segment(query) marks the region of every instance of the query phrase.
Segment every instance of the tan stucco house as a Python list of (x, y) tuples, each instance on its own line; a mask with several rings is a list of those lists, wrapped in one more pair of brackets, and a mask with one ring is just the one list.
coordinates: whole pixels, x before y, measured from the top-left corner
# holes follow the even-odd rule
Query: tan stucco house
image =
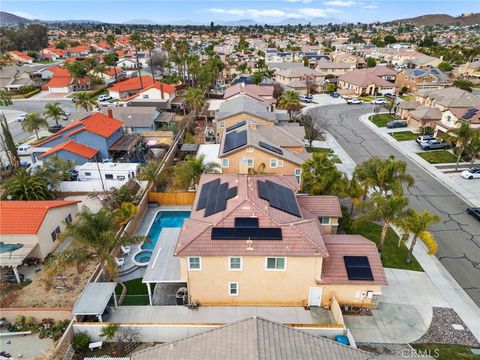
[(340, 90), (339, 93), (352, 94), (359, 96), (364, 95), (374, 95), (395, 94), (395, 82), (396, 72), (385, 67), (374, 67), (376, 68), (358, 69), (346, 72), (346, 73), (338, 78), (338, 86)]

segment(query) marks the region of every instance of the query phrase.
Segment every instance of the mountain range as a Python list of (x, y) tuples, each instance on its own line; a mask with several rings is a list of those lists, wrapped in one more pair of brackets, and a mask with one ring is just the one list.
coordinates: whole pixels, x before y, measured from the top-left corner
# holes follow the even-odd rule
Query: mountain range
[(393, 22), (400, 23), (411, 23), (419, 26), (432, 25), (442, 24), (443, 25), (456, 25), (454, 24), (469, 25), (480, 24), (480, 13), (467, 13), (456, 17), (450, 15), (444, 14), (433, 14), (420, 16), (411, 18), (396, 20)]

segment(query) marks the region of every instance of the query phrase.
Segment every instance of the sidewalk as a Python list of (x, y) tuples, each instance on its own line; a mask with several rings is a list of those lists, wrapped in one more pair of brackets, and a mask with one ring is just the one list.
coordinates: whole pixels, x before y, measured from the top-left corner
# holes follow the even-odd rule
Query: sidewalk
[[(458, 186), (458, 179), (445, 174), (439, 169), (422, 158), (416, 155), (415, 152), (421, 151), (411, 145), (402, 143), (409, 143), (407, 142), (399, 142), (389, 135), (388, 136), (387, 129), (379, 128), (367, 118), (373, 114), (367, 114), (360, 116), (359, 120), (372, 129), (398, 150), (428, 172), (432, 176), (457, 195), (470, 206), (475, 207), (480, 207), (480, 191), (474, 192), (471, 191), (470, 186), (462, 187)], [(393, 132), (389, 128), (388, 132)], [(401, 129), (405, 131), (409, 129)]]

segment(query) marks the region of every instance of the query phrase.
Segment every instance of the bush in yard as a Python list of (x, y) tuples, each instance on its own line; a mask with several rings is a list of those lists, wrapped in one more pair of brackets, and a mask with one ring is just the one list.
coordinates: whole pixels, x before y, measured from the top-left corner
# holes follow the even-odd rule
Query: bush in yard
[(342, 216), (339, 220), (338, 231), (338, 233), (350, 233), (353, 228), (353, 220), (348, 207), (342, 204), (341, 208)]
[(72, 347), (77, 351), (78, 351), (82, 352), (88, 349), (88, 346), (90, 342), (90, 338), (88, 334), (85, 332), (80, 332), (76, 334), (75, 335), (73, 340)]
[(401, 92), (404, 93), (408, 93), (408, 87), (404, 86), (401, 88)]

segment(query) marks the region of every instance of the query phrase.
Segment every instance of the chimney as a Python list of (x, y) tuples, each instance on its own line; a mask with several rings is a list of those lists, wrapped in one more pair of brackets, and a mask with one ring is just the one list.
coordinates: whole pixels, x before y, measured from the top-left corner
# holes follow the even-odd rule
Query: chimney
[(108, 108), (107, 111), (108, 117), (113, 118), (113, 112), (111, 108)]
[(164, 90), (163, 83), (160, 83), (161, 98), (162, 99), (164, 99)]

